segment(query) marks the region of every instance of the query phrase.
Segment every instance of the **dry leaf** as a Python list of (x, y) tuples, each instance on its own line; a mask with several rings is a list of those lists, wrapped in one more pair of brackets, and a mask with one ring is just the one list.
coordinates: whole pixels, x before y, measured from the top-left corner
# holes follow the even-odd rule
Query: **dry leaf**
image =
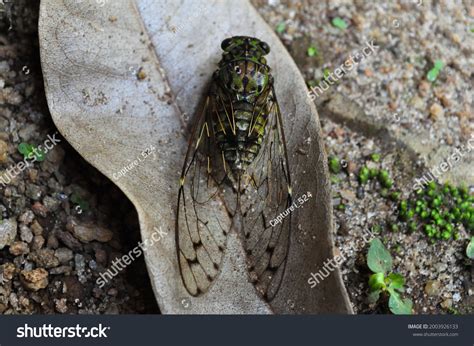
[[(280, 41), (247, 1), (144, 1), (42, 0), (39, 25), (41, 54), (48, 103), (54, 122), (62, 134), (83, 157), (120, 187), (137, 208), (143, 240), (159, 239), (145, 250), (146, 263), (159, 306), (163, 313), (348, 313), (352, 311), (338, 269), (312, 289), (308, 283), (311, 273), (322, 269), (324, 262), (333, 257), (332, 222), (328, 177), (317, 112), (307, 95), (305, 83), (296, 66)], [(197, 298), (190, 297), (182, 283), (177, 262), (174, 230), (179, 176), (187, 145), (188, 127), (221, 55), (220, 43), (225, 38), (234, 35), (255, 36), (267, 42), (271, 48), (268, 60), (276, 80), (275, 86), (284, 119), (295, 198), (309, 191), (314, 196), (294, 213), (288, 265), (282, 285), (275, 299), (268, 303), (262, 300), (248, 279), (244, 252), (236, 234), (230, 234), (223, 266), (216, 282), (207, 293)], [(216, 210), (224, 219), (229, 218), (224, 210)]]

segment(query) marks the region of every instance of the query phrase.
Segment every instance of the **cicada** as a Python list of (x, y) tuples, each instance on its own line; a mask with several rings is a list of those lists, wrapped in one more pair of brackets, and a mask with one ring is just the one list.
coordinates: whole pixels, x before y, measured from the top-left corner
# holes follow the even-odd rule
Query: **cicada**
[[(233, 229), (237, 231), (245, 252), (249, 279), (263, 298), (270, 302), (279, 290), (284, 275), (290, 243), (291, 214), (278, 224), (269, 223), (292, 204), (292, 193), (287, 151), (281, 113), (274, 87), (274, 80), (265, 56), (271, 51), (268, 44), (256, 38), (244, 36), (235, 36), (225, 39), (221, 44), (223, 55), (213, 76), (192, 132), (181, 176), (178, 197), (176, 228), (176, 242), (179, 266), (183, 283), (191, 296), (199, 296), (205, 293), (218, 277), (226, 248), (227, 236)], [(213, 211), (216, 205), (224, 203), (231, 218), (239, 221), (226, 226)], [(226, 189), (231, 192), (231, 198), (225, 197), (223, 193)]]

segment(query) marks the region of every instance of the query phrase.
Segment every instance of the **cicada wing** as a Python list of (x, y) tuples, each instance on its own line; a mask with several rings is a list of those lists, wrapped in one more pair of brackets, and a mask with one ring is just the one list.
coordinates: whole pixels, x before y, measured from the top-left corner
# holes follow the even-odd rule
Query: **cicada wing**
[[(273, 88), (270, 94), (269, 112), (266, 129), (267, 129), (259, 154), (247, 171), (241, 201), (241, 205), (244, 223), (243, 228), (244, 247), (246, 251), (250, 278), (261, 295), (269, 301), (273, 299), (279, 290), (285, 270), (290, 244), (291, 222), (291, 215), (287, 210), (292, 204), (290, 171), (281, 114)], [(281, 217), (277, 223), (277, 218), (280, 214)]]
[(224, 218), (224, 206), (219, 195), (220, 187), (225, 177), (222, 173), (220, 158), (220, 154), (216, 152), (215, 139), (211, 113), (215, 107), (213, 95), (206, 98), (201, 112), (192, 132), (181, 176), (178, 199), (176, 226), (176, 242), (179, 267), (184, 286), (191, 295), (197, 296), (207, 291), (219, 273), (230, 226), (229, 221)]

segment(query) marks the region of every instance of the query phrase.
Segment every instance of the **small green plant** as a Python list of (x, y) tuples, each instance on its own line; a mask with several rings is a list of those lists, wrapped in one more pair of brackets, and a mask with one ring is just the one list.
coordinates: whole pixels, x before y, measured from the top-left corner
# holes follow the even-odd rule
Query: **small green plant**
[(280, 34), (284, 32), (286, 30), (286, 26), (285, 22), (282, 22), (278, 24), (276, 28), (276, 32)]
[(318, 82), (315, 80), (311, 80), (307, 81), (307, 84), (309, 88), (315, 87), (318, 86)]
[(382, 230), (382, 226), (380, 224), (376, 224), (372, 226), (370, 230), (373, 234), (380, 234)]
[(348, 25), (345, 20), (339, 17), (334, 17), (331, 22), (333, 26), (339, 29), (343, 30), (347, 29)]
[(328, 163), (329, 169), (333, 174), (337, 174), (340, 173), (341, 169), (341, 165), (339, 159), (336, 157), (333, 156), (329, 158)]
[(366, 184), (368, 181), (370, 177), (370, 173), (369, 169), (365, 166), (364, 166), (359, 170), (358, 179), (361, 184)]
[(380, 184), (385, 188), (390, 189), (393, 185), (393, 181), (390, 177), (389, 172), (386, 170), (380, 170), (378, 177)]
[(31, 159), (35, 157), (37, 161), (42, 162), (40, 161), (44, 161), (46, 155), (44, 151), (37, 149), (32, 145), (24, 142), (23, 142), (18, 145), (18, 150), (24, 157), (24, 159)]
[(370, 155), (371, 160), (378, 163), (380, 161), (381, 157), (381, 155), (377, 153), (374, 153)]
[(474, 196), (470, 194), (466, 186), (462, 185), (458, 187), (453, 186), (448, 183), (442, 185), (432, 181), (423, 188), (421, 188), (412, 196), (406, 200), (402, 200), (399, 205), (399, 218), (403, 221), (408, 222), (410, 230), (415, 228), (409, 224), (416, 221), (421, 227), (429, 238), (446, 240), (459, 238), (458, 226), (464, 225), (466, 231), (471, 233), (474, 229)]
[(468, 245), (466, 249), (466, 254), (468, 258), (473, 259), (474, 259), (474, 236), (472, 236)]
[(444, 63), (440, 60), (436, 60), (432, 69), (428, 72), (427, 77), (427, 78), (430, 82), (434, 82), (437, 78), (439, 73), (443, 67)]
[(369, 302), (373, 303), (377, 302), (382, 294), (389, 294), (389, 309), (394, 314), (412, 314), (412, 310), (413, 302), (408, 298), (402, 298), (400, 294), (404, 292), (404, 288), (405, 280), (402, 275), (392, 272), (393, 266), (392, 256), (383, 244), (381, 240), (375, 237), (371, 242), (367, 258), (367, 264), (370, 270), (375, 274), (370, 275), (369, 282), (370, 291), (369, 298)]
[[(382, 197), (387, 197), (391, 195), (389, 190), (393, 185), (393, 181), (390, 176), (388, 171), (386, 170), (375, 168), (373, 167), (369, 169), (367, 166), (363, 166), (359, 171), (358, 180), (363, 185), (369, 181), (377, 177), (383, 189), (381, 190)], [(381, 155), (378, 153), (372, 153), (369, 157), (371, 161), (376, 162), (374, 163), (379, 163), (381, 159)]]
[(329, 78), (329, 74), (330, 76), (331, 72), (326, 66), (323, 71), (323, 78), (324, 80), (328, 80)]
[(80, 207), (81, 211), (87, 211), (89, 208), (89, 203), (85, 200), (78, 194), (76, 193), (72, 193), (70, 199), (70, 201)]
[(308, 47), (307, 51), (307, 55), (310, 57), (313, 57), (319, 55), (319, 52), (316, 46), (312, 45), (313, 46)]

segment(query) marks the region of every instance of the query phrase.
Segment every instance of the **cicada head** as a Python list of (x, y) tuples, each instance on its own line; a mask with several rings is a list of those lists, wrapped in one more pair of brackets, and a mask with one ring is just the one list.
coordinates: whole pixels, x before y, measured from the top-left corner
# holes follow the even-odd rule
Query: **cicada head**
[(270, 69), (266, 63), (265, 55), (269, 53), (270, 49), (268, 44), (256, 38), (241, 36), (236, 36), (227, 39), (222, 42), (221, 46), (224, 51), (222, 60), (219, 65), (220, 69), (218, 74), (222, 87), (237, 97), (237, 99), (246, 100), (250, 102), (267, 89), (270, 79)]
[(252, 56), (252, 57), (259, 58), (266, 55), (270, 52), (270, 48), (268, 44), (258, 39), (253, 37), (241, 36), (236, 36), (225, 39), (221, 44), (221, 47), (224, 51), (224, 57), (228, 54), (234, 58), (240, 58)]

